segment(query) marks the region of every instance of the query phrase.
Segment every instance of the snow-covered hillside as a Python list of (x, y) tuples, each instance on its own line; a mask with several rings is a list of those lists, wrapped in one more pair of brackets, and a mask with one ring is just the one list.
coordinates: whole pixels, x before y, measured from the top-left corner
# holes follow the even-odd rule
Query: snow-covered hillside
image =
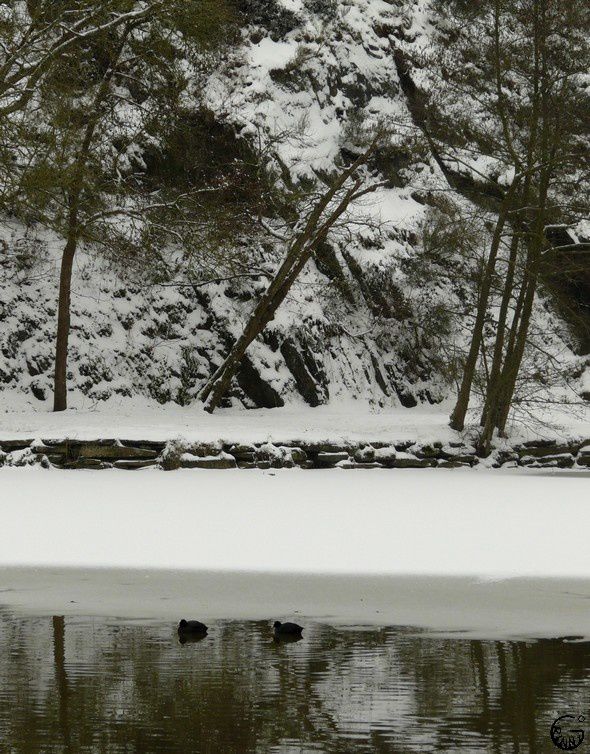
[[(388, 183), (362, 209), (383, 226), (383, 232), (361, 226), (338, 238), (310, 263), (278, 315), (249, 351), (231, 395), (235, 403), (268, 407), (304, 401), (312, 405), (353, 397), (379, 404), (411, 407), (422, 402), (441, 402), (454, 388), (456, 350), (466, 342), (475, 293), (467, 264), (458, 254), (436, 259), (426, 256), (421, 238), (429, 191), (447, 186), (437, 161), (419, 151), (409, 153), (404, 141), (413, 121), (394, 52), (427, 37), (431, 24), (423, 2), (369, 0), (267, 0), (249, 4), (250, 23), (242, 31), (242, 40), (209, 79), (206, 90), (207, 106), (241, 138), (256, 138), (257, 134), (289, 134), (277, 143), (278, 154), (292, 179), (317, 176), (332, 170), (339, 155), (350, 148), (354, 123), (388, 121), (399, 125), (399, 139), (393, 138), (390, 156), (369, 167)], [(114, 271), (90, 249), (78, 255), (74, 276), (69, 364), (71, 404), (90, 406), (105, 399), (142, 396), (163, 403), (189, 404), (225, 354), (265, 283), (238, 279), (195, 285), (143, 285)], [(59, 255), (64, 241), (13, 219), (2, 227), (4, 248), (0, 279), (0, 402), (8, 406), (24, 402), (40, 406), (51, 398)], [(579, 376), (584, 366), (570, 350), (576, 345), (546, 299), (540, 299), (536, 322), (546, 352)], [(41, 251), (42, 262), (27, 263), (30, 250)]]

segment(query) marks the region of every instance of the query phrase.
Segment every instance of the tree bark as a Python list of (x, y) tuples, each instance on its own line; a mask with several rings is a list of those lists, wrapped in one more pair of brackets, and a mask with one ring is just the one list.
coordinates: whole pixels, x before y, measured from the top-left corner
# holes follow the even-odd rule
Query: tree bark
[(503, 201), (494, 232), (481, 286), (476, 317), (470, 347), (464, 369), (463, 376), (456, 404), (450, 418), (450, 428), (460, 431), (464, 428), (465, 418), (467, 411), (474, 377), (483, 336), (483, 331), (489, 298), (499, 250), (508, 213), (512, 206), (513, 199), (519, 182), (516, 178), (511, 185)]
[(80, 147), (75, 159), (72, 185), (68, 198), (69, 206), (67, 228), (67, 239), (62, 256), (60, 272), (60, 284), (58, 298), (58, 317), (56, 341), (54, 377), (54, 412), (67, 410), (67, 362), (70, 325), (71, 285), (74, 258), (76, 253), (80, 231), (79, 222), (79, 212), (82, 193), (84, 186), (84, 173), (96, 130), (100, 117), (100, 108), (108, 93), (112, 79), (132, 25), (128, 24), (122, 33), (116, 53), (100, 84), (91, 109), (91, 116), (86, 126)]
[(539, 194), (539, 203), (533, 236), (530, 240), (529, 254), (527, 260), (527, 273), (526, 286), (523, 290), (520, 319), (518, 331), (513, 331), (512, 336), (513, 347), (506, 358), (501, 383), (496, 418), (496, 427), (502, 435), (505, 431), (506, 425), (512, 403), (517, 380), (525, 350), (537, 287), (544, 241), (544, 231), (546, 220), (547, 197), (550, 179), (550, 172), (543, 173)]
[(498, 378), (500, 374), (504, 352), (506, 325), (509, 305), (514, 289), (514, 279), (519, 243), (519, 236), (515, 233), (512, 240), (506, 278), (503, 291), (503, 295), (499, 314), (491, 368), (488, 383), (486, 400), (480, 422), (480, 426), (486, 426), (490, 405), (493, 401), (493, 395), (497, 387)]
[(56, 339), (55, 365), (54, 376), (54, 411), (64, 411), (67, 407), (67, 359), (70, 322), (71, 285), (74, 256), (76, 252), (77, 244), (76, 236), (72, 233), (68, 239), (62, 255), (58, 301), (58, 319)]

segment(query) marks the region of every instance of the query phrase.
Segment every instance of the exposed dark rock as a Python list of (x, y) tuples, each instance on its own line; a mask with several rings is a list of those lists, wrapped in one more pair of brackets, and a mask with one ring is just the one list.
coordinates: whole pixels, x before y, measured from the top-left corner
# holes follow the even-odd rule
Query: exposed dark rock
[(435, 443), (431, 445), (425, 445), (416, 449), (415, 454), (418, 458), (439, 458), (443, 457), (442, 446), (440, 443)]
[(580, 446), (579, 442), (574, 444), (565, 444), (561, 445), (553, 444), (544, 444), (537, 446), (528, 445), (521, 448), (517, 448), (517, 452), (521, 458), (528, 456), (533, 456), (539, 458), (546, 456), (552, 456), (566, 454), (576, 454)]
[(291, 448), (291, 455), (292, 459), (295, 463), (300, 464), (306, 461), (308, 456), (306, 452), (302, 449), (297, 447), (293, 447), (295, 448)]
[(377, 462), (381, 464), (386, 467), (393, 468), (395, 464), (397, 456), (397, 452), (394, 446), (390, 446), (375, 450), (373, 458)]
[(63, 463), (62, 468), (70, 470), (102, 470), (112, 468), (112, 464), (104, 462), (100, 460), (91, 458), (85, 458), (77, 460)]
[(257, 406), (263, 408), (270, 408), (281, 407), (285, 404), (279, 393), (268, 383), (264, 381), (248, 356), (246, 355), (242, 360), (239, 371), (236, 376), (238, 384), (247, 397)]
[(141, 440), (128, 440), (124, 439), (119, 441), (122, 446), (127, 446), (136, 448), (149, 449), (156, 451), (159, 453), (162, 452), (166, 444), (167, 443), (159, 441)]
[(365, 446), (358, 449), (354, 452), (354, 460), (357, 465), (360, 464), (373, 463), (375, 460), (375, 448), (371, 446)]
[(417, 407), (418, 403), (415, 397), (411, 393), (407, 392), (400, 388), (396, 387), (396, 392), (402, 406), (406, 408), (412, 408)]
[[(343, 468), (454, 468), (476, 466), (480, 461), (471, 446), (459, 443), (443, 445), (440, 441), (424, 445), (405, 441), (394, 445), (383, 442), (365, 443), (254, 443), (250, 444), (211, 442), (192, 443), (176, 440), (167, 443), (140, 441), (133, 445), (127, 440), (125, 445), (113, 439), (87, 441), (46, 439), (42, 441), (0, 441), (0, 466), (52, 465), (64, 469), (102, 469), (106, 468), (135, 469), (158, 466), (163, 469), (194, 468), (214, 469), (243, 468), (331, 468), (337, 466)], [(519, 445), (518, 450), (505, 447), (492, 453), (493, 467), (554, 468), (590, 467), (590, 444), (586, 441), (561, 446), (544, 442), (541, 447)], [(560, 452), (564, 448), (581, 447), (578, 453)]]
[(574, 457), (570, 454), (556, 454), (554, 455), (546, 455), (540, 456), (530, 455), (521, 457), (520, 461), (522, 466), (570, 468), (574, 465)]
[(390, 392), (390, 387), (384, 376), (382, 372), (378, 361), (374, 353), (372, 351), (370, 355), (376, 381), (379, 386), (385, 395), (389, 396), (391, 391)]
[(158, 457), (158, 451), (117, 445), (85, 444), (79, 448), (78, 455), (79, 458), (92, 458), (104, 460), (124, 460), (128, 459), (141, 460), (152, 460)]
[(333, 452), (343, 453), (345, 452), (349, 454), (353, 452), (355, 448), (354, 446), (348, 443), (335, 443), (324, 442), (320, 443), (311, 443), (305, 446), (304, 446), (308, 453), (320, 452), (335, 453)]
[(474, 454), (464, 453), (451, 454), (442, 453), (442, 458), (441, 462), (446, 461), (455, 462), (461, 465), (468, 465), (472, 466), (478, 463), (478, 458)]
[(0, 441), (0, 447), (4, 452), (9, 453), (15, 451), (22, 450), (29, 447), (34, 443), (33, 439), (26, 439), (24, 440), (4, 440)]
[(436, 461), (427, 458), (422, 459), (406, 457), (403, 458), (397, 457), (392, 467), (393, 468), (424, 468), (431, 467), (436, 465)]
[(364, 469), (383, 468), (381, 464), (378, 463), (364, 462), (359, 463), (354, 461), (342, 461), (338, 466), (338, 468), (347, 469)]
[(45, 391), (39, 384), (33, 383), (31, 385), (31, 391), (33, 395), (37, 400), (41, 401), (45, 401), (46, 397)]
[(224, 450), (233, 456), (239, 463), (245, 462), (250, 463), (254, 462), (256, 449), (254, 445), (237, 444), (235, 445), (224, 446)]
[[(326, 398), (326, 391), (324, 386), (318, 384), (316, 379), (308, 368), (304, 357), (291, 340), (287, 339), (282, 344), (280, 348), (281, 353), (289, 370), (293, 375), (299, 392), (310, 406), (315, 407), (324, 402)], [(316, 368), (316, 375), (318, 371)], [(309, 362), (310, 356), (307, 361)]]
[[(411, 440), (396, 442), (394, 446), (396, 450), (400, 452), (404, 452), (408, 450), (414, 446), (415, 442)], [(375, 443), (372, 444), (376, 447), (385, 447), (387, 446), (382, 444), (378, 445)]]
[(551, 448), (557, 446), (557, 441), (554, 439), (540, 439), (536, 440), (532, 440), (524, 442), (518, 447), (522, 447), (526, 448), (530, 447), (539, 448)]

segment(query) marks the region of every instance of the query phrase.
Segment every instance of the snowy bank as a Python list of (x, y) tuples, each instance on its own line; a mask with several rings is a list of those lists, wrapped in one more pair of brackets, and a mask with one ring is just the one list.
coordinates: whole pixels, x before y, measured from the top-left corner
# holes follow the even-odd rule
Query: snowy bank
[[(449, 402), (433, 406), (421, 405), (411, 409), (402, 407), (377, 409), (361, 401), (344, 401), (314, 408), (303, 405), (269, 409), (246, 410), (239, 408), (218, 410), (212, 415), (204, 412), (200, 404), (191, 407), (148, 405), (138, 400), (110, 401), (92, 406), (81, 404), (78, 408), (58, 413), (36, 409), (18, 402), (0, 413), (0, 437), (7, 439), (48, 438), (92, 439), (114, 437), (136, 440), (164, 441), (181, 437), (192, 442), (282, 442), (305, 441), (313, 442), (376, 441), (386, 442), (417, 441), (426, 442), (455, 440), (460, 436), (448, 427), (449, 416), (452, 406)], [(510, 438), (514, 441), (546, 439), (590, 438), (590, 405), (575, 415), (564, 410), (545, 411), (538, 421), (514, 427)]]
[(73, 410), (57, 414), (45, 411), (15, 410), (0, 415), (0, 466), (40, 465), (62, 469), (94, 469), (117, 468), (129, 470), (149, 467), (209, 469), (236, 468), (325, 468), (337, 466), (348, 469), (371, 468), (453, 468), (465, 466), (587, 469), (590, 465), (590, 416), (552, 413), (550, 425), (537, 423), (521, 427), (507, 440), (498, 440), (493, 455), (483, 460), (476, 453), (477, 428), (468, 428), (462, 433), (453, 432), (448, 426), (449, 406), (373, 411), (365, 404), (351, 402), (315, 408), (292, 408), (251, 410), (225, 409), (210, 415), (201, 408), (145, 407), (124, 403), (116, 408), (112, 402), (97, 411)]

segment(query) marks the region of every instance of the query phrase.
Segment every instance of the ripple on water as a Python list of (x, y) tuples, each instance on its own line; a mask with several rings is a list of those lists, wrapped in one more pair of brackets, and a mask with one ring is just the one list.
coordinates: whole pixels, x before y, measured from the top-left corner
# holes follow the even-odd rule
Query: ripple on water
[(127, 623), (100, 619), (22, 617), (0, 608), (0, 741), (7, 751), (201, 752), (301, 754), (323, 752), (463, 752), (543, 751), (547, 747), (549, 726), (558, 712), (574, 710), (590, 696), (590, 643), (577, 641), (481, 641), (459, 637), (439, 637), (409, 628), (339, 627), (306, 623), (303, 640), (295, 643), (273, 642), (271, 622), (212, 622), (207, 638), (195, 643), (180, 644), (174, 624)]

